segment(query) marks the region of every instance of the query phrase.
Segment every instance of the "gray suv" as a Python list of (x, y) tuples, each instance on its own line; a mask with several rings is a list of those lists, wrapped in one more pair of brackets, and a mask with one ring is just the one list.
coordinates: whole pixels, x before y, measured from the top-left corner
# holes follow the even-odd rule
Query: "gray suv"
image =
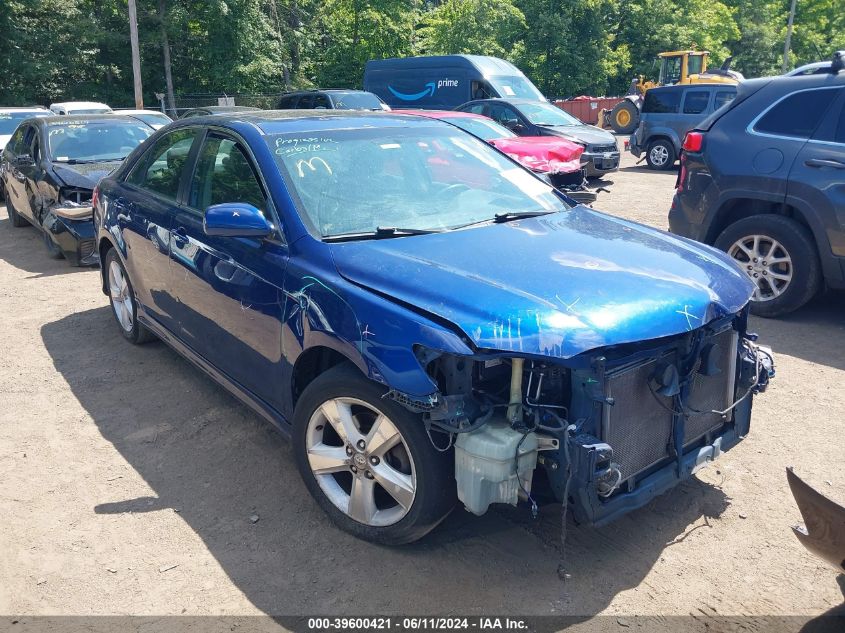
[(842, 54), (835, 57), (829, 73), (790, 77), (761, 78), (741, 83), (736, 99), (686, 135), (675, 197), (668, 217), (671, 232), (714, 245), (730, 254), (757, 285), (751, 311), (762, 316), (777, 316), (799, 308), (816, 294), (822, 285), (845, 290), (845, 74)]
[(644, 100), (639, 125), (631, 137), (629, 149), (637, 158), (644, 154), (650, 168), (658, 170), (671, 169), (680, 153), (682, 141), (687, 131), (693, 128), (716, 110), (732, 100), (736, 94), (736, 86), (725, 84), (695, 84), (670, 86), (654, 88), (647, 91)]

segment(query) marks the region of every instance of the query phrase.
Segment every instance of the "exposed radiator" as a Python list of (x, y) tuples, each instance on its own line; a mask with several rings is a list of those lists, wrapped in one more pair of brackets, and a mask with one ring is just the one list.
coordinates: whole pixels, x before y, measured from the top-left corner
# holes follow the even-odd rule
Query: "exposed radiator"
[[(608, 395), (614, 399), (614, 405), (604, 407), (603, 438), (613, 449), (613, 461), (619, 465), (623, 481), (637, 475), (671, 454), (673, 417), (672, 410), (679, 405), (672, 398), (654, 395), (648, 383), (659, 361), (650, 361), (609, 372), (607, 376)], [(720, 372), (712, 376), (694, 375), (692, 388), (685, 404), (689, 408), (701, 411), (724, 410), (732, 403), (736, 363), (737, 333), (731, 329), (714, 336), (709, 342), (719, 345), (714, 351), (714, 360)], [(685, 422), (684, 446), (722, 425), (724, 419), (716, 414), (690, 415)], [(660, 361), (674, 363), (676, 359), (675, 351), (661, 357)]]

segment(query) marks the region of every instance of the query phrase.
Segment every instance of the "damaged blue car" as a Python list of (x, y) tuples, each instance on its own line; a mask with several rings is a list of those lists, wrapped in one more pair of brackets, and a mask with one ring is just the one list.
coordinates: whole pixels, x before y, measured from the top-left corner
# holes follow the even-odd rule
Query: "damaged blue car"
[(411, 543), (435, 527), (458, 504), (479, 515), (495, 504), (560, 502), (582, 523), (605, 523), (650, 501), (737, 443), (749, 430), (753, 395), (764, 390), (773, 371), (772, 356), (747, 330), (748, 303), (755, 287), (727, 256), (715, 249), (579, 206), (490, 145), (444, 122), (399, 114), (278, 111), (195, 118), (168, 126), (143, 143), (94, 193), (94, 211), (103, 290), (109, 297), (120, 333), (132, 344), (160, 337), (291, 438), (296, 465), (315, 500), (338, 526), (359, 537), (381, 543)]

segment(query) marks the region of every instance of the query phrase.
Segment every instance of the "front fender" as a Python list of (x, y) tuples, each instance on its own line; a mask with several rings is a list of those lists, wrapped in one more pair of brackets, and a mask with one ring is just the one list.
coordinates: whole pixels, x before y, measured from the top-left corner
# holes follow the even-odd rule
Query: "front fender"
[(329, 347), (346, 357), (371, 379), (403, 393), (419, 397), (427, 396), (437, 391), (437, 386), (424, 370), (414, 353), (414, 347), (418, 345), (458, 355), (471, 355), (473, 351), (456, 332), (397, 302), (350, 283), (336, 274), (315, 274), (311, 272), (290, 278), (286, 288), (285, 330), (282, 341), (284, 355), (294, 364), (301, 353), (316, 346)]

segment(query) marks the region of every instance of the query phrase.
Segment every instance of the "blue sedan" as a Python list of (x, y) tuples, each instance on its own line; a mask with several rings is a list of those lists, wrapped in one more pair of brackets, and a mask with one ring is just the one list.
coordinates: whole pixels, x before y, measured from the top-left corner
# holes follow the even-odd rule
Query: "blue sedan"
[(262, 111), (190, 119), (169, 125), (145, 141), (95, 192), (94, 209), (103, 285), (123, 337), (135, 344), (159, 337), (292, 438), (297, 467), (314, 499), (342, 529), (380, 543), (408, 543), (428, 533), (458, 502), (480, 515), (491, 505), (563, 501), (579, 521), (601, 524), (648, 502), (735, 444), (748, 433), (753, 394), (763, 390), (773, 372), (771, 355), (746, 332), (747, 305), (755, 287), (728, 257), (717, 250), (580, 207), (485, 142), (443, 122), (397, 114)]

